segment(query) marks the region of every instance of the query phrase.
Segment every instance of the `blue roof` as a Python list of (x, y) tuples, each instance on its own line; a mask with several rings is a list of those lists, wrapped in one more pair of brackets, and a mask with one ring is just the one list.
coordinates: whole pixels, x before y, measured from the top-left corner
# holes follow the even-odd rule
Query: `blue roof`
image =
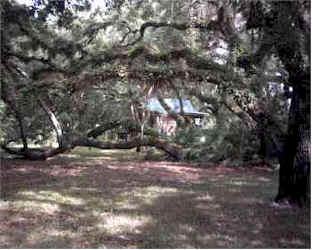
[[(157, 98), (152, 98), (148, 100), (147, 105), (146, 105), (148, 110), (156, 112), (163, 114), (168, 114), (168, 113), (162, 106), (159, 102)], [(175, 99), (165, 98), (164, 100), (166, 104), (170, 107), (173, 112), (177, 113), (181, 113), (181, 110), (180, 103), (179, 99)], [(183, 105), (183, 109), (184, 113), (188, 114), (205, 114), (195, 110), (195, 108), (194, 108), (189, 100), (182, 100)]]

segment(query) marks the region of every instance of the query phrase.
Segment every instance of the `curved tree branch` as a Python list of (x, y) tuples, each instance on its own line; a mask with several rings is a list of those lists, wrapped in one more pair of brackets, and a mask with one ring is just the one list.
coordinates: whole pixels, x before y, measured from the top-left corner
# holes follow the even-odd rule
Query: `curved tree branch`
[(87, 137), (93, 137), (94, 139), (99, 136), (106, 132), (107, 131), (117, 127), (121, 125), (121, 122), (119, 121), (114, 121), (107, 124), (104, 124), (97, 127), (87, 133)]
[(143, 40), (146, 29), (151, 27), (156, 29), (159, 28), (168, 27), (166, 28), (171, 28), (183, 31), (191, 28), (195, 28), (208, 31), (217, 31), (219, 27), (217, 21), (211, 20), (210, 22), (206, 23), (181, 23), (161, 22), (147, 22), (141, 25), (141, 27), (136, 31), (139, 31), (139, 35), (140, 34), (138, 38), (132, 42), (126, 45), (126, 47), (135, 45), (137, 43)]
[(183, 160), (184, 156), (184, 153), (181, 147), (164, 139), (158, 138), (148, 137), (150, 138), (141, 138), (137, 137), (131, 141), (115, 143), (98, 141), (90, 139), (84, 138), (82, 138), (78, 140), (73, 143), (74, 146), (87, 147), (92, 147), (102, 149), (130, 149), (142, 146), (148, 146), (155, 147), (167, 153), (171, 156), (178, 160)]
[(52, 111), (50, 109), (40, 97), (38, 97), (38, 101), (40, 105), (47, 114), (52, 124), (57, 136), (57, 140), (59, 145), (59, 148), (62, 148), (64, 144), (63, 133), (61, 125), (58, 121), (56, 117)]
[(72, 143), (62, 147), (63, 148), (49, 149), (30, 149), (26, 151), (23, 151), (10, 148), (5, 145), (0, 146), (8, 153), (23, 157), (24, 159), (33, 160), (45, 160), (48, 158), (64, 153), (73, 149), (76, 147), (91, 147), (101, 149), (130, 149), (142, 146), (146, 146), (155, 147), (165, 152), (174, 158), (180, 161), (184, 159), (185, 154), (185, 150), (178, 145), (161, 138), (150, 137), (146, 138), (138, 138), (133, 139), (132, 141), (124, 142), (116, 142), (118, 143), (106, 142), (100, 141), (87, 138), (81, 138), (74, 141)]

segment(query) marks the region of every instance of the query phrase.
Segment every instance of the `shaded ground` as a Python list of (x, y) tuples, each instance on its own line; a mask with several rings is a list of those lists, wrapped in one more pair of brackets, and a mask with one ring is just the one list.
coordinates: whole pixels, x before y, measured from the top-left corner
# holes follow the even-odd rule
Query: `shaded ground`
[(277, 209), (270, 205), (276, 192), (278, 173), (265, 168), (235, 169), (222, 166), (206, 168), (184, 163), (164, 162), (145, 162), (139, 159), (134, 151), (102, 151), (77, 150), (75, 154), (65, 155), (43, 162), (33, 162), (18, 160), (2, 160), (2, 195), (7, 201), (0, 201), (0, 248), (310, 248), (310, 210)]

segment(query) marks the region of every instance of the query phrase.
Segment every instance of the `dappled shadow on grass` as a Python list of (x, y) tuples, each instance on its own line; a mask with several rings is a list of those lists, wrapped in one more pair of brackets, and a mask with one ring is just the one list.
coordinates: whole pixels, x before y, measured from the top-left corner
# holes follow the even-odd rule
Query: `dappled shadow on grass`
[(140, 153), (136, 152), (136, 149), (128, 150), (129, 149), (123, 150), (104, 150), (92, 148), (82, 147), (78, 147), (68, 153), (58, 156), (58, 160), (61, 160), (65, 162), (78, 162), (80, 163), (85, 162), (87, 163), (91, 161), (95, 162), (110, 161), (110, 162), (115, 161), (120, 162), (139, 161), (143, 161), (144, 155), (144, 153)]
[(219, 167), (207, 169), (195, 167), (184, 163), (160, 162), (123, 161), (104, 159), (100, 160), (97, 156), (97, 159), (82, 160), (54, 159), (44, 162), (9, 161), (5, 163), (7, 171), (7, 202), (0, 202), (0, 247), (11, 248), (159, 248), (295, 248), (306, 248), (310, 246), (309, 211), (289, 210), (277, 210), (270, 206), (270, 202), (277, 189), (277, 175), (271, 172), (262, 170), (238, 170)]

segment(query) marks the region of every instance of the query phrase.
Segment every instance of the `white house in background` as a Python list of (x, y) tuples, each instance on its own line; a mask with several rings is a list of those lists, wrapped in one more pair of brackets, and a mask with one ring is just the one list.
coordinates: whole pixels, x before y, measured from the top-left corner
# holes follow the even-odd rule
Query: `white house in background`
[[(151, 120), (152, 126), (157, 128), (159, 132), (163, 133), (170, 136), (175, 134), (177, 127), (176, 121), (172, 117), (163, 107), (160, 103), (157, 98), (150, 98), (147, 102), (146, 109), (152, 112)], [(170, 108), (172, 112), (183, 115), (186, 119), (188, 124), (186, 125), (190, 126), (193, 124), (196, 126), (201, 126), (203, 115), (208, 115), (207, 113), (199, 112), (194, 108), (190, 100), (182, 100), (183, 112), (179, 99), (164, 98), (164, 101)]]

